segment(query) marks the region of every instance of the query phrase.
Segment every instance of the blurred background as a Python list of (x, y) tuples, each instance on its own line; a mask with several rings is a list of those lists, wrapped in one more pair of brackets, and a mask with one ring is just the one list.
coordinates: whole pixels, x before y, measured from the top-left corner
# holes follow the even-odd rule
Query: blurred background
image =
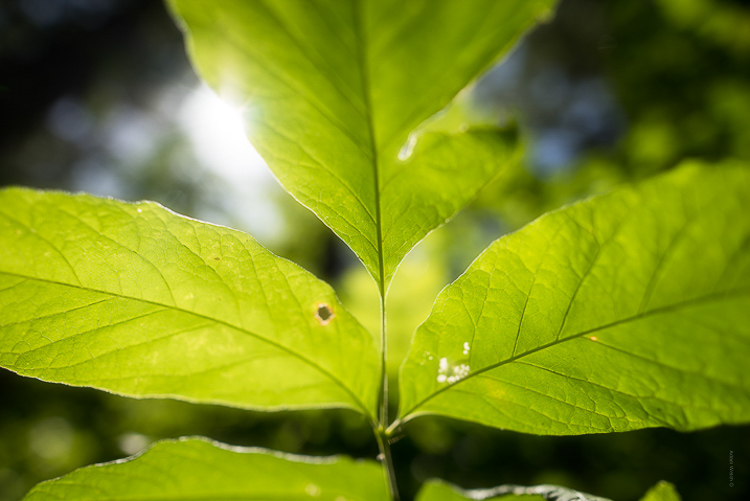
[[(465, 107), (520, 129), (525, 139), (523, 159), (512, 165), (449, 225), (433, 233), (408, 256), (393, 285), (389, 301), (390, 360), (394, 376), (414, 328), (425, 318), (438, 291), (453, 279), (494, 239), (561, 205), (667, 170), (686, 158), (750, 160), (750, 0), (563, 0), (553, 21), (534, 30), (508, 58), (463, 95)], [(364, 324), (377, 331), (378, 315), (375, 285), (347, 248), (313, 216), (284, 193), (243, 136), (237, 115), (199, 82), (188, 64), (179, 32), (159, 1), (147, 0), (0, 0), (0, 184), (86, 192), (128, 200), (151, 199), (189, 216), (246, 230), (276, 253), (293, 260), (334, 285), (344, 302)], [(437, 476), (467, 488), (511, 484), (555, 483), (622, 501), (635, 500), (661, 478), (676, 484), (684, 500), (750, 499), (750, 427), (725, 427), (687, 434), (657, 429), (621, 434), (575, 437), (534, 437), (435, 418), (419, 418), (393, 447), (403, 499), (410, 499), (425, 479)], [(95, 391), (38, 382), (0, 369), (0, 501), (17, 501), (36, 483), (87, 464), (131, 456), (156, 439), (200, 434), (232, 444), (261, 446), (289, 452), (314, 455), (340, 453), (373, 458), (378, 450), (367, 424), (352, 412), (336, 411), (265, 414), (161, 400), (131, 400)], [(734, 451), (734, 488), (729, 487), (729, 451)]]

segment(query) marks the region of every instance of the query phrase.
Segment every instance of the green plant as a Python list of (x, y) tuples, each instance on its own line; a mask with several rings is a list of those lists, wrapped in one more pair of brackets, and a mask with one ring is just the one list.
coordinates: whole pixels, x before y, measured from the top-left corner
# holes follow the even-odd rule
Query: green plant
[[(661, 177), (553, 212), (488, 247), (460, 278), (441, 292), (429, 317), (416, 332), (401, 371), (399, 413), (389, 412), (386, 349), (386, 293), (400, 262), (416, 243), (462, 208), (515, 155), (514, 135), (440, 114), (457, 93), (500, 57), (535, 20), (551, 12), (552, 0), (270, 2), (238, 0), (170, 0), (175, 16), (184, 26), (195, 67), (213, 88), (243, 106), (249, 137), (287, 190), (315, 213), (354, 250), (379, 287), (381, 330), (373, 337), (341, 304), (330, 287), (294, 264), (271, 254), (244, 233), (180, 217), (151, 202), (132, 204), (87, 196), (14, 189), (0, 191), (0, 365), (20, 374), (137, 397), (167, 397), (260, 410), (346, 407), (370, 421), (382, 453), (382, 468), (372, 461), (301, 459), (259, 451), (236, 450), (200, 439), (161, 442), (133, 461), (86, 468), (34, 488), (26, 499), (283, 499), (378, 500), (396, 496), (389, 442), (402, 426), (423, 414), (438, 414), (520, 432), (556, 435), (625, 431), (658, 425), (684, 430), (749, 421), (750, 393), (743, 367), (750, 335), (750, 223), (744, 215), (750, 205), (750, 171), (732, 162), (711, 166), (691, 163)], [(420, 493), (421, 501), (495, 497), (581, 499), (583, 495), (557, 487), (501, 487), (495, 490), (466, 492), (433, 482)], [(676, 499), (673, 488), (661, 483), (645, 499)]]

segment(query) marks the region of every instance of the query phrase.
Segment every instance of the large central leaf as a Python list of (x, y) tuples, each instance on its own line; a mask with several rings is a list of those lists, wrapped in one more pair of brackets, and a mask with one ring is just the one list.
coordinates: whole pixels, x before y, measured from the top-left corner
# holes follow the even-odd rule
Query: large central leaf
[(302, 1), (226, 0), (169, 0), (177, 16), (184, 21), (191, 56), (201, 76), (222, 95), (242, 105), (249, 138), (288, 191), (320, 217), (355, 251), (384, 292), (400, 260), (418, 241), (464, 206), (495, 173), (509, 154), (508, 140), (497, 132), (469, 129), (455, 135), (433, 132), (422, 137), (410, 153), (409, 138), (415, 128), (446, 106), (460, 90), (506, 51), (533, 21), (547, 13), (554, 0), (389, 0), (320, 0)]
[(690, 166), (637, 187), (624, 189), (548, 214), (523, 229), (493, 243), (458, 280), (441, 293), (429, 318), (418, 330), (401, 374), (402, 419), (408, 419), (422, 413), (436, 413), (518, 431), (539, 434), (569, 434), (623, 431), (659, 425), (688, 430), (725, 423), (738, 423), (750, 420), (750, 378), (746, 367), (750, 351), (750, 178), (750, 170), (737, 166), (713, 169)]
[(377, 399), (378, 357), (374, 339), (342, 306), (329, 286), (294, 264), (269, 253), (247, 234), (181, 217), (153, 203), (131, 204), (84, 195), (74, 196), (17, 189), (0, 191), (0, 366), (44, 380), (99, 388), (131, 396), (169, 397), (249, 408), (351, 407), (373, 417)]

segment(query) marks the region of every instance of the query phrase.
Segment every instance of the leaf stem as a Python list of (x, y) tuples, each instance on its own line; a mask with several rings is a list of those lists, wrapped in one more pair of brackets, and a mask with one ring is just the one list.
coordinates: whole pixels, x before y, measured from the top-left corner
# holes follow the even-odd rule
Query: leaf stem
[(389, 441), (386, 429), (388, 425), (389, 414), (388, 411), (388, 382), (387, 359), (387, 347), (385, 295), (382, 291), (380, 297), (380, 308), (381, 324), (380, 328), (381, 348), (381, 370), (382, 376), (380, 396), (379, 415), (379, 423), (375, 433), (378, 444), (380, 450), (381, 460), (388, 479), (388, 484), (391, 496), (394, 501), (399, 501), (399, 497)]
[(375, 431), (375, 435), (380, 451), (380, 459), (384, 470), (388, 479), (388, 487), (393, 501), (399, 501), (399, 496), (394, 467), (393, 468), (392, 456), (390, 446), (388, 439), (385, 435), (385, 431), (383, 427), (381, 427)]
[(381, 428), (385, 429), (388, 425), (388, 383), (387, 360), (387, 344), (386, 325), (385, 302), (384, 295), (381, 294), (380, 306), (381, 322), (380, 329), (381, 351), (381, 372), (382, 376), (380, 396), (379, 415), (379, 423)]
[(386, 428), (385, 432), (385, 436), (390, 439), (398, 429), (403, 423), (404, 422), (400, 419), (396, 419)]

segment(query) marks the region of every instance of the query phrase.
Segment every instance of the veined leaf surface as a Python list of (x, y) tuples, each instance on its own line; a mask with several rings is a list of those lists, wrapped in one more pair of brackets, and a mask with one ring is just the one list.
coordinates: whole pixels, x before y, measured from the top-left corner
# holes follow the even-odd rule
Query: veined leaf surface
[(457, 134), (425, 133), (409, 155), (411, 135), (419, 125), (445, 107), (461, 89), (501, 56), (534, 21), (548, 14), (555, 0), (406, 0), (317, 0), (301, 2), (252, 0), (169, 0), (175, 14), (184, 26), (190, 54), (199, 73), (219, 94), (242, 105), (248, 137), (287, 190), (331, 227), (356, 253), (384, 292), (401, 259), (419, 240), (465, 205), (496, 173), (512, 149), (504, 134), (472, 129)]
[(660, 426), (683, 430), (750, 421), (750, 373), (746, 370), (750, 351), (750, 199), (750, 171), (743, 166), (707, 167), (690, 165), (659, 178), (550, 213), (517, 232), (496, 241), (457, 280), (440, 294), (430, 316), (417, 331), (401, 374), (401, 421), (426, 413), (440, 414), (522, 432), (559, 435), (621, 431)]
[(258, 450), (231, 447), (204, 439), (190, 438), (176, 441), (158, 442), (141, 455), (127, 460), (82, 468), (60, 478), (39, 484), (25, 497), (24, 501), (56, 501), (62, 499), (81, 501), (169, 501), (179, 499), (202, 501), (267, 500), (382, 501), (388, 498), (382, 467), (374, 462), (356, 462), (347, 458), (308, 458)]
[(0, 365), (20, 374), (54, 382), (95, 387), (130, 396), (167, 397), (248, 408), (351, 407), (372, 417), (377, 400), (378, 352), (373, 338), (342, 306), (329, 286), (294, 264), (272, 254), (245, 233), (181, 217), (152, 202), (132, 204), (90, 196), (40, 192), (23, 189), (0, 190)]

